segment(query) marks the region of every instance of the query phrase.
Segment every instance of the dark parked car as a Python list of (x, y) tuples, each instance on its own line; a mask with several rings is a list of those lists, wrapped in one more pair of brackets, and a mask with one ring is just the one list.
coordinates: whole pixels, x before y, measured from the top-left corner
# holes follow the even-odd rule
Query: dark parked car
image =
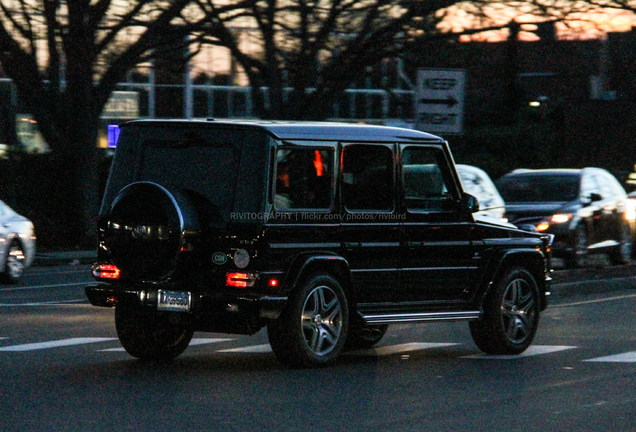
[(316, 366), (331, 363), (344, 348), (373, 347), (383, 336), (389, 324), (468, 320), (475, 344), (486, 353), (515, 354), (524, 351), (532, 342), (549, 293), (551, 235), (526, 232), (498, 221), (476, 222), (472, 215), (480, 208), (475, 198), (463, 192), (446, 140), (414, 130), (373, 126), (320, 123), (168, 121), (143, 121), (123, 124), (99, 217), (98, 261), (91, 270), (98, 283), (85, 288), (92, 305), (115, 307), (115, 324), (122, 346), (135, 358), (169, 359), (185, 351), (194, 331), (254, 334), (265, 326), (274, 354), (284, 363), (296, 366)]
[(629, 207), (626, 192), (614, 176), (605, 170), (597, 168), (573, 169), (516, 170), (504, 176), (496, 182), (497, 187), (506, 202), (507, 220), (523, 229), (555, 234), (555, 239), (552, 248), (553, 256), (565, 259), (568, 266), (573, 267), (583, 265), (588, 255), (594, 253), (606, 253), (614, 265), (629, 262), (631, 255), (631, 231), (628, 211)]

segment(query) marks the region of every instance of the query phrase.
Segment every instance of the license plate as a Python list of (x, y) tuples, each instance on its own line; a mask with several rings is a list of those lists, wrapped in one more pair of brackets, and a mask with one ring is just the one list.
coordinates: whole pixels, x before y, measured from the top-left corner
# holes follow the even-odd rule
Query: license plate
[(158, 290), (158, 298), (157, 309), (160, 310), (169, 311), (186, 312), (190, 310), (191, 304), (191, 292), (186, 292), (168, 291)]

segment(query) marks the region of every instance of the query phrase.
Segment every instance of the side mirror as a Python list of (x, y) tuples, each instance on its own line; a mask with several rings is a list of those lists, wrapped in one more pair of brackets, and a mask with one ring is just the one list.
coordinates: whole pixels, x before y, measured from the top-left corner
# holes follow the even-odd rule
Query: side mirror
[(598, 193), (591, 193), (590, 197), (590, 201), (593, 202), (601, 201), (602, 200), (602, 196)]
[(463, 192), (460, 202), (460, 211), (465, 211), (470, 213), (474, 213), (479, 211), (480, 207), (478, 199), (472, 195)]

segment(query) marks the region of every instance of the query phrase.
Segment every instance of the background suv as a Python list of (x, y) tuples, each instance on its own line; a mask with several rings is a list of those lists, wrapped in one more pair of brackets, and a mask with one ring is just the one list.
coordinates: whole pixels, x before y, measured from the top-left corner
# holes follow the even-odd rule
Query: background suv
[(578, 169), (516, 170), (505, 175), (496, 182), (497, 188), (506, 202), (506, 216), (508, 221), (523, 229), (554, 234), (553, 256), (564, 258), (567, 266), (574, 267), (584, 264), (589, 253), (606, 253), (614, 265), (628, 262), (631, 255), (631, 229), (628, 219), (628, 199), (625, 191), (615, 177), (605, 170), (597, 168)]

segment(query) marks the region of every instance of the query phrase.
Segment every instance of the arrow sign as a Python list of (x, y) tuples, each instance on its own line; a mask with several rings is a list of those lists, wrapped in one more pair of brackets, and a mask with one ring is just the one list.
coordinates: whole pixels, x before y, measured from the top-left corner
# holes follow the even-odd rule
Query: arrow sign
[(451, 107), (455, 106), (458, 102), (454, 97), (450, 96), (444, 99), (422, 99), (421, 98), (420, 103), (425, 104), (430, 104), (445, 105), (449, 107)]
[(428, 132), (446, 134), (461, 134), (463, 130), (464, 95), (465, 71), (458, 69), (419, 69), (418, 76), (417, 95), (414, 99), (415, 119), (415, 128)]

